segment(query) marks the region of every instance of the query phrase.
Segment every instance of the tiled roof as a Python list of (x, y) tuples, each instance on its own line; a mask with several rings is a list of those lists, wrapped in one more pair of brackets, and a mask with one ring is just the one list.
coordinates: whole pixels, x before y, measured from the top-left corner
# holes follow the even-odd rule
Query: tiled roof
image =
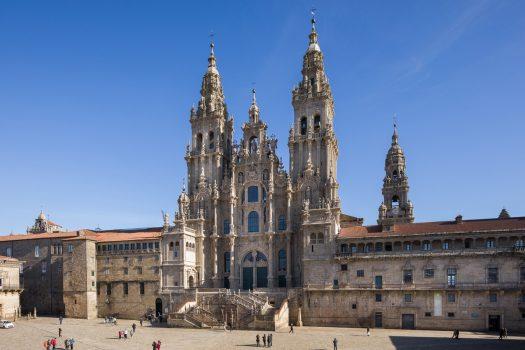
[(354, 226), (342, 228), (338, 238), (362, 238), (385, 237), (418, 235), (431, 234), (455, 234), (479, 232), (498, 232), (521, 230), (525, 233), (525, 216), (505, 219), (491, 219), (463, 220), (460, 224), (455, 221), (443, 221), (400, 224), (394, 225), (392, 229), (388, 231), (382, 231), (381, 225), (363, 226)]
[(149, 240), (158, 239), (161, 235), (162, 227), (153, 227), (152, 228), (132, 229), (125, 229), (103, 230), (98, 231), (90, 230), (84, 230), (69, 232), (58, 232), (34, 234), (0, 235), (0, 242), (7, 241), (34, 240), (39, 239), (60, 239), (67, 240), (90, 239), (100, 242), (117, 242), (126, 241)]
[(127, 233), (120, 230), (116, 231), (106, 231), (102, 232), (88, 231), (85, 235), (95, 240), (100, 243), (113, 242), (117, 242), (147, 240), (156, 240), (160, 238), (161, 234), (161, 229), (153, 231), (140, 232), (135, 232)]
[(22, 240), (41, 239), (64, 238), (68, 238), (77, 236), (79, 234), (78, 231), (74, 231), (70, 232), (62, 232), (42, 233), (34, 234), (30, 233), (26, 234), (4, 235), (0, 235), (0, 242), (5, 241), (17, 241)]

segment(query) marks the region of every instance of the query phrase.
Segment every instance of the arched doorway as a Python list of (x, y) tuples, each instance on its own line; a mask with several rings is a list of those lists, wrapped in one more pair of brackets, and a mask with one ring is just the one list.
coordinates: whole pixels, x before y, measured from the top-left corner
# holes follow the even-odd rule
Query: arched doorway
[(194, 277), (190, 275), (188, 279), (188, 284), (189, 288), (194, 288)]
[(161, 315), (162, 315), (162, 300), (159, 298), (157, 298), (155, 302), (155, 306), (156, 314), (157, 317)]
[(247, 290), (255, 288), (268, 288), (268, 263), (267, 258), (265, 254), (259, 251), (255, 251), (247, 253), (243, 259), (242, 264), (242, 286), (243, 290)]

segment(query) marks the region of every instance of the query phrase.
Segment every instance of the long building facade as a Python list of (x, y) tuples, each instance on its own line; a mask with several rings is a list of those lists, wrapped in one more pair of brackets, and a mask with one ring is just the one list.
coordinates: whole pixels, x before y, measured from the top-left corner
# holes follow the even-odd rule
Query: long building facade
[(298, 84), (292, 89), (293, 124), (288, 136), (289, 167), (286, 171), (277, 151), (277, 140), (270, 136), (254, 92), (242, 128), (241, 140), (234, 140), (234, 120), (228, 111), (212, 43), (197, 105), (190, 112), (191, 141), (186, 150), (187, 182), (178, 199), (178, 210), (171, 221), (169, 214), (164, 215), (162, 227), (125, 230), (64, 230), (41, 214), (25, 235), (0, 236), (0, 253), (22, 261), (21, 276), (24, 282), (21, 304), (23, 313), (37, 309), (43, 313), (89, 318), (113, 315), (132, 319), (152, 314), (171, 325), (200, 327), (231, 323), (240, 328), (275, 329), (293, 323), (298, 325), (444, 329), (454, 328), (476, 330), (507, 328), (525, 331), (525, 217), (511, 217), (505, 209), (494, 219), (465, 220), (460, 216), (445, 222), (415, 222), (414, 205), (410, 200), (406, 161), (396, 126), (384, 165), (385, 174), (376, 225), (364, 226), (361, 219), (342, 213), (337, 177), (338, 143), (334, 128), (334, 103), (315, 24), (313, 20)]

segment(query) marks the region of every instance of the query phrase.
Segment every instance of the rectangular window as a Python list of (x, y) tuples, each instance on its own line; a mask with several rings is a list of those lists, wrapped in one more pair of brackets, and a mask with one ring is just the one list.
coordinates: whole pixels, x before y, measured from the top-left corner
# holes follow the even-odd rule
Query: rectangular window
[(106, 295), (111, 295), (112, 290), (111, 286), (112, 287), (110, 283), (106, 285)]
[(124, 257), (123, 259), (126, 264), (129, 260), (129, 258), (128, 257)]
[(488, 248), (493, 248), (495, 247), (495, 243), (494, 240), (490, 239), (488, 241), (487, 239), (486, 246)]
[(105, 268), (104, 271), (104, 275), (109, 275), (109, 268)]
[(378, 293), (376, 293), (375, 296), (375, 301), (377, 302), (381, 302), (382, 300), (382, 294)]
[(427, 278), (433, 278), (434, 276), (434, 269), (432, 269), (428, 268), (430, 269), (425, 269), (424, 273), (424, 277)]
[(407, 243), (404, 245), (405, 251), (410, 251), (412, 250), (412, 246), (411, 243)]
[(131, 243), (130, 248), (130, 250), (135, 250), (135, 243)]
[(127, 282), (124, 282), (123, 285), (123, 293), (124, 295), (128, 295), (129, 289), (128, 289), (129, 287)]
[(252, 186), (248, 187), (248, 202), (258, 202), (258, 187), (256, 186)]
[(498, 269), (497, 267), (487, 268), (487, 279), (488, 283), (498, 283)]
[(123, 269), (124, 274), (127, 275), (128, 275), (129, 271), (127, 267)]
[(140, 295), (144, 295), (145, 293), (145, 284), (144, 282), (140, 282), (139, 287), (140, 285)]
[(408, 284), (409, 284), (413, 283), (413, 279), (412, 270), (403, 270), (403, 283)]
[(46, 274), (47, 272), (47, 263), (46, 261), (42, 261), (41, 264), (41, 270), (42, 274)]
[(118, 244), (118, 250), (124, 250), (124, 245), (122, 244)]
[(412, 294), (408, 293), (404, 295), (404, 300), (407, 304), (408, 303), (412, 302)]
[(364, 277), (364, 270), (357, 270), (357, 277)]
[(223, 221), (223, 233), (226, 234), (230, 234), (230, 221), (226, 219), (226, 220)]
[(425, 312), (425, 317), (431, 317), (431, 312)]
[(6, 256), (8, 257), (12, 257), (12, 249), (13, 248), (9, 247), (6, 249)]
[(456, 317), (455, 316), (455, 313), (453, 312), (448, 312), (447, 315), (447, 317), (452, 318)]
[(68, 244), (68, 253), (72, 253), (74, 248), (73, 249), (73, 244)]
[(143, 272), (143, 271), (142, 267), (138, 267), (137, 270), (137, 274), (141, 275)]
[(375, 288), (378, 289), (382, 289), (382, 276), (378, 275), (380, 276), (375, 276)]
[(34, 248), (34, 256), (36, 257), (40, 257), (40, 252), (39, 245), (36, 245)]
[(347, 264), (341, 264), (341, 271), (347, 271), (348, 269), (348, 268)]
[(142, 249), (145, 250), (147, 249), (147, 243), (142, 243)]
[(153, 242), (149, 242), (148, 244), (148, 248), (149, 250), (153, 250)]
[(159, 242), (155, 242), (154, 246), (157, 251), (159, 248)]
[(449, 242), (443, 242), (442, 249), (445, 250), (449, 250)]
[(455, 303), (456, 301), (456, 294), (454, 293), (447, 293), (447, 302), (451, 303)]
[(497, 293), (490, 293), (489, 296), (489, 301), (492, 303), (496, 303), (497, 301)]
[(339, 280), (335, 279), (333, 281), (333, 288), (338, 288), (338, 281)]
[(456, 268), (448, 268), (447, 271), (447, 283), (448, 287), (454, 287), (456, 286), (457, 270)]
[(124, 246), (124, 250), (129, 250), (129, 245), (127, 242)]
[(91, 272), (91, 276), (95, 276), (95, 272), (93, 269)]
[(424, 251), (428, 251), (432, 250), (432, 247), (430, 242), (426, 242), (422, 244), (422, 250)]

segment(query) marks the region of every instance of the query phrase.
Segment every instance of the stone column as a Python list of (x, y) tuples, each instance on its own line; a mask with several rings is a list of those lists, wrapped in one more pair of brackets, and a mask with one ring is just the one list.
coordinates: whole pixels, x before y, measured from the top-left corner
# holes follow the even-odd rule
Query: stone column
[(300, 327), (303, 326), (302, 319), (302, 311), (300, 306), (298, 309), (297, 325), (295, 325)]
[(269, 235), (268, 233), (268, 288), (273, 288), (274, 281), (273, 280), (273, 273), (274, 269), (273, 262), (273, 246), (274, 246), (273, 242), (274, 238), (274, 234), (270, 233)]
[(257, 251), (253, 250), (255, 251), (252, 251), (253, 261), (253, 267), (252, 276), (253, 280), (252, 285), (252, 289), (255, 289), (257, 286)]
[(291, 289), (292, 285), (292, 278), (291, 271), (292, 265), (291, 260), (291, 233), (287, 231), (286, 236), (286, 264), (287, 262), (286, 271), (286, 287)]
[(230, 289), (233, 289), (232, 290), (236, 288), (235, 267), (235, 250), (234, 252), (235, 244), (235, 236), (231, 236), (229, 241), (230, 249), (230, 270), (229, 279)]

